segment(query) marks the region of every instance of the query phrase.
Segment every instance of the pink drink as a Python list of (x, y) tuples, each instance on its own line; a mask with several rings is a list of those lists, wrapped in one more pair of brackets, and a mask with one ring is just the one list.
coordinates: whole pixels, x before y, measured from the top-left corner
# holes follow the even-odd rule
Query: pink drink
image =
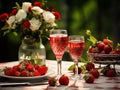
[(68, 37), (69, 36), (60, 34), (56, 34), (54, 35), (50, 35), (50, 44), (53, 51), (56, 57), (56, 58), (60, 58), (61, 59), (63, 55), (68, 44)]
[(81, 42), (76, 40), (72, 41), (69, 41), (68, 43), (68, 47), (71, 57), (75, 60), (79, 59), (81, 57), (85, 47), (85, 42)]

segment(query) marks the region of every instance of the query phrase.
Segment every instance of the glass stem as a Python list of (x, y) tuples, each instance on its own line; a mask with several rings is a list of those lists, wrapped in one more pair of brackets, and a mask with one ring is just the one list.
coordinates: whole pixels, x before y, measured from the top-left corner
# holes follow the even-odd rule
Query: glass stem
[(77, 79), (78, 75), (78, 62), (74, 62), (75, 70), (75, 76)]
[(62, 70), (61, 72), (62, 67), (61, 62), (62, 64), (62, 60), (61, 59), (57, 59), (57, 75), (58, 77), (62, 75)]

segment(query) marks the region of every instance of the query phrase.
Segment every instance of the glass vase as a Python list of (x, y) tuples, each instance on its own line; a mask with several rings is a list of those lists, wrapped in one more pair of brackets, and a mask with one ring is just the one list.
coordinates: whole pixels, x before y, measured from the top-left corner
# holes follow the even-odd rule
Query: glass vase
[(45, 65), (46, 56), (46, 52), (45, 47), (42, 43), (42, 41), (41, 36), (39, 42), (39, 43), (35, 41), (35, 39), (30, 37), (26, 37), (28, 36), (24, 37), (24, 39), (23, 39), (21, 44), (19, 48), (18, 57), (18, 58), (20, 62), (29, 60), (30, 61), (35, 64), (44, 65)]

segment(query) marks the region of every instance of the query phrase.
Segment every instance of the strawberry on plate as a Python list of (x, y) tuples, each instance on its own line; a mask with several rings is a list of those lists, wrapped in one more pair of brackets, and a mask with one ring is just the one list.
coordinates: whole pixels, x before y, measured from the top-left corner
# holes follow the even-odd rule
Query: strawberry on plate
[(17, 65), (15, 65), (11, 67), (6, 67), (4, 70), (4, 74), (9, 76), (13, 76), (26, 77), (38, 76), (45, 75), (47, 73), (48, 69), (48, 67), (44, 65), (42, 66), (38, 64), (32, 64), (31, 62), (25, 61), (26, 62), (22, 62)]
[(39, 71), (40, 75), (43, 75), (47, 73), (48, 69), (48, 66), (47, 68), (44, 64), (43, 66), (40, 66), (36, 69)]

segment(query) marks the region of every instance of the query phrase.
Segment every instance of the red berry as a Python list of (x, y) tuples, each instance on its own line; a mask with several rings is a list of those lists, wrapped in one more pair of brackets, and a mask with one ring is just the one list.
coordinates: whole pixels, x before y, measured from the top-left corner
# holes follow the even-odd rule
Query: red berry
[(47, 73), (48, 69), (48, 67), (44, 66), (39, 66), (37, 69), (40, 74), (43, 75)]
[(29, 72), (29, 75), (27, 76), (33, 76), (33, 72)]
[(38, 69), (40, 65), (39, 64), (35, 64), (34, 67), (36, 69)]
[(55, 86), (57, 82), (57, 80), (53, 77), (49, 79), (48, 80), (48, 84), (51, 86)]
[(59, 83), (62, 85), (68, 85), (69, 84), (69, 80), (68, 76), (62, 75), (59, 79)]
[(29, 71), (33, 71), (34, 69), (33, 65), (32, 64), (28, 64), (26, 67), (27, 70)]
[(97, 70), (99, 69), (92, 69), (90, 73), (96, 78), (98, 78), (100, 75), (99, 71)]
[(108, 54), (117, 54), (117, 52), (113, 50), (114, 51), (112, 51)]
[(33, 72), (33, 76), (40, 76), (41, 75), (38, 70), (36, 70)]
[(109, 45), (105, 45), (104, 48), (105, 53), (108, 54), (112, 51), (112, 47)]
[[(79, 66), (78, 68), (78, 73), (79, 75), (82, 71), (82, 70)], [(73, 68), (73, 73), (75, 73), (75, 68)]]
[(12, 76), (13, 74), (13, 69), (11, 68), (7, 68), (4, 72), (5, 75)]
[(95, 66), (92, 62), (88, 62), (86, 65), (86, 70), (90, 71), (91, 70), (94, 68), (95, 68)]
[(106, 45), (108, 45), (109, 42), (108, 39), (103, 39), (103, 43)]
[(16, 76), (20, 76), (20, 72), (19, 71), (15, 71), (14, 74)]
[(28, 75), (28, 71), (27, 70), (23, 70), (23, 72), (22, 70), (20, 75), (23, 77), (29, 76)]
[(108, 69), (106, 72), (106, 76), (111, 77), (117, 76), (116, 75), (116, 70), (114, 69)]
[(17, 71), (20, 71), (20, 64), (13, 66), (12, 68)]
[(88, 74), (84, 76), (85, 82), (88, 83), (93, 83), (95, 79), (93, 75), (92, 74)]
[(101, 52), (104, 48), (105, 44), (103, 42), (99, 42), (97, 45), (97, 46)]
[(101, 54), (105, 54), (105, 51), (104, 50), (99, 53)]

